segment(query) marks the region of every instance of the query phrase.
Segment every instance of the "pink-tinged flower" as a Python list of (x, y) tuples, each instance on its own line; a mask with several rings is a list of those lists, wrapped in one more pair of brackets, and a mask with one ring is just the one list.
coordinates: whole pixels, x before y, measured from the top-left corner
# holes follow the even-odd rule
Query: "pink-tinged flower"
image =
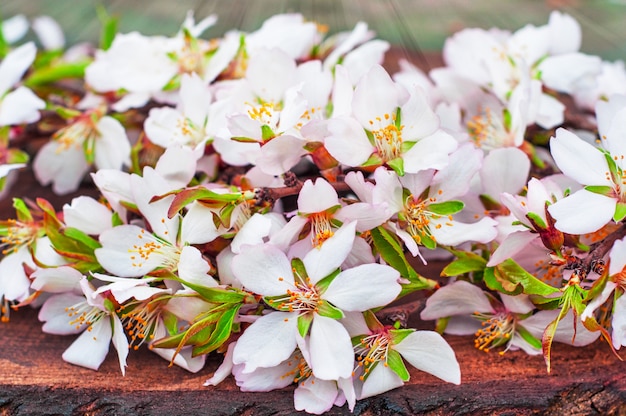
[(612, 343), (615, 349), (619, 349), (623, 346), (626, 346), (626, 245), (626, 239), (622, 239), (615, 241), (609, 255), (609, 277), (601, 293), (590, 301), (581, 315), (581, 319), (583, 322), (594, 314), (597, 309), (608, 300), (611, 295), (615, 296), (612, 311), (612, 319), (611, 323), (612, 329)]
[(349, 409), (353, 410), (356, 399), (352, 378), (341, 378), (337, 381), (320, 379), (315, 376), (309, 364), (310, 358), (305, 345), (305, 340), (301, 338), (299, 342), (299, 348), (284, 361), (274, 367), (258, 368), (251, 372), (245, 372), (245, 364), (233, 364), (232, 357), (236, 343), (230, 343), (222, 364), (216, 371), (213, 376), (205, 382), (204, 386), (217, 385), (232, 373), (235, 378), (237, 386), (243, 391), (260, 392), (265, 392), (286, 387), (293, 383), (297, 385), (294, 391), (294, 406), (296, 410), (314, 414), (322, 414), (330, 410), (334, 405), (341, 406), (348, 402)]
[(177, 108), (164, 107), (152, 109), (144, 124), (145, 133), (153, 143), (165, 148), (172, 146), (186, 146), (192, 148), (205, 145), (212, 135), (209, 128), (212, 96), (206, 84), (196, 73), (190, 75), (185, 74), (181, 77), (180, 100)]
[(564, 242), (564, 236), (562, 232), (555, 228), (554, 219), (549, 215), (548, 206), (563, 198), (564, 192), (557, 182), (548, 177), (539, 180), (533, 177), (529, 182), (526, 196), (513, 195), (505, 192), (501, 196), (501, 201), (510, 211), (515, 220), (519, 222), (525, 229), (514, 231), (507, 235), (492, 255), (487, 266), (494, 266), (524, 250), (529, 244), (542, 243), (548, 249), (554, 252), (559, 252)]
[(456, 149), (457, 143), (452, 136), (438, 129), (439, 119), (429, 106), (425, 97), (421, 91), (416, 89), (409, 94), (403, 87), (395, 83), (382, 67), (375, 66), (358, 82), (352, 101), (352, 117), (338, 117), (330, 120), (328, 124), (329, 137), (325, 138), (325, 145), (330, 154), (340, 162), (349, 166), (380, 165), (384, 164), (394, 169), (401, 175), (405, 172), (414, 173), (427, 169), (441, 169), (447, 165), (449, 154)]
[(66, 226), (75, 228), (89, 235), (98, 235), (107, 230), (113, 228), (113, 213), (109, 208), (92, 198), (87, 196), (80, 196), (73, 199), (70, 204), (63, 205), (63, 219)]
[(71, 124), (55, 133), (52, 139), (42, 147), (35, 158), (33, 168), (38, 181), (45, 186), (53, 182), (53, 191), (58, 194), (64, 194), (75, 191), (92, 164), (99, 169), (112, 169), (121, 170), (123, 166), (130, 166), (130, 144), (124, 128), (120, 122), (109, 116), (100, 117), (96, 114), (90, 112), (82, 116)]
[[(530, 315), (535, 308), (526, 295), (510, 296), (500, 294), (501, 303), (476, 286), (466, 281), (456, 281), (439, 289), (427, 301), (426, 307), (421, 313), (421, 318), (429, 320), (450, 317), (445, 332), (454, 335), (475, 335), (475, 347), (487, 352), (494, 348), (505, 347), (501, 354), (510, 349), (521, 349), (532, 355), (541, 354), (541, 340), (544, 330), (559, 314), (559, 310), (540, 311)], [(574, 326), (573, 315), (570, 311), (558, 325), (554, 339), (558, 342), (579, 346), (586, 345), (596, 340), (600, 334), (587, 331), (578, 319), (578, 325)]]
[(93, 62), (85, 70), (85, 80), (92, 89), (101, 93), (121, 90), (128, 91), (127, 95), (114, 106), (117, 111), (124, 111), (130, 108), (143, 106), (152, 97), (162, 91), (165, 86), (178, 72), (179, 68), (177, 62), (169, 57), (168, 53), (174, 52), (179, 44), (177, 40), (160, 36), (147, 37), (135, 32), (125, 34), (117, 34), (109, 49), (97, 51)]
[(40, 119), (39, 110), (45, 109), (45, 102), (35, 95), (28, 87), (21, 86), (12, 91), (10, 91), (20, 80), (33, 62), (36, 55), (36, 48), (33, 42), (29, 42), (15, 49), (7, 54), (0, 64), (0, 126), (14, 125), (25, 123), (32, 123)]
[(626, 96), (613, 96), (609, 102), (599, 102), (596, 107), (601, 147), (595, 147), (567, 130), (560, 128), (550, 142), (551, 152), (556, 164), (563, 173), (581, 184), (584, 188), (550, 206), (548, 210), (556, 222), (556, 228), (569, 234), (583, 234), (597, 231), (612, 220), (616, 222), (622, 221), (626, 216), (626, 158), (626, 150), (624, 136), (626, 129)]
[[(342, 207), (335, 189), (324, 178), (319, 178), (314, 182), (308, 179), (304, 184), (298, 196), (298, 214), (291, 219), (288, 224), (271, 239), (271, 243), (285, 249), (291, 245), (307, 225), (310, 229), (308, 237), (295, 244), (299, 251), (307, 252), (314, 247), (318, 247), (327, 239), (333, 236), (340, 223), (355, 221), (357, 232), (365, 232), (380, 225), (391, 216), (386, 203), (373, 203), (371, 187), (365, 184), (363, 176), (349, 174), (345, 181), (359, 191), (354, 191), (368, 199)], [(372, 258), (370, 262), (374, 261), (369, 248), (362, 245), (362, 240), (359, 236), (354, 247), (355, 255)]]
[[(442, 336), (433, 331), (397, 330), (385, 328), (380, 328), (358, 337), (360, 341), (354, 347), (358, 364), (354, 374), (359, 378), (356, 383), (357, 397), (361, 399), (380, 394), (403, 385), (410, 377), (401, 359), (410, 363), (415, 368), (433, 375), (445, 381), (458, 385), (461, 381), (460, 367), (456, 359), (454, 352)], [(399, 375), (395, 370), (401, 371)]]
[(478, 170), (482, 159), (482, 151), (471, 145), (464, 145), (450, 156), (450, 166), (438, 171), (428, 170), (399, 177), (394, 172), (379, 168), (375, 172), (376, 187), (373, 192), (375, 202), (386, 201), (395, 217), (390, 225), (415, 257), (419, 254), (418, 244), (433, 249), (437, 244), (448, 245), (457, 245), (467, 241), (489, 242), (496, 236), (495, 221), (490, 218), (485, 217), (474, 223), (465, 223), (454, 220), (454, 215), (463, 209), (463, 203), (456, 200), (468, 192), (471, 179)]
[(247, 290), (266, 297), (268, 304), (276, 310), (258, 318), (240, 337), (233, 353), (233, 364), (245, 364), (244, 372), (249, 373), (258, 368), (266, 368), (275, 366), (286, 360), (295, 350), (298, 337), (310, 334), (308, 345), (310, 353), (310, 367), (317, 378), (325, 380), (336, 380), (350, 377), (354, 358), (349, 333), (336, 319), (343, 317), (343, 311), (363, 311), (388, 304), (397, 296), (401, 288), (398, 282), (399, 273), (390, 267), (377, 264), (366, 264), (338, 272), (340, 266), (351, 251), (355, 235), (355, 222), (345, 225), (319, 247), (313, 249), (302, 258), (301, 267), (292, 270), (292, 264), (284, 252), (270, 244), (251, 246), (233, 259), (232, 268), (235, 275)]
[(107, 356), (111, 341), (116, 348), (121, 371), (124, 376), (129, 346), (128, 341), (124, 332), (122, 322), (116, 314), (112, 301), (97, 293), (85, 276), (79, 281), (83, 294), (79, 295), (70, 292), (54, 295), (46, 300), (39, 313), (39, 320), (45, 322), (42, 328), (43, 332), (59, 335), (81, 334), (62, 355), (63, 359), (69, 363), (97, 370)]

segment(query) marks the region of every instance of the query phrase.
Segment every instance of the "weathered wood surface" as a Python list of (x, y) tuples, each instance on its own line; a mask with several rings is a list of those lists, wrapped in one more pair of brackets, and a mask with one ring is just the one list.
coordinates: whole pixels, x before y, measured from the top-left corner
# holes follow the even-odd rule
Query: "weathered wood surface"
[[(60, 356), (75, 338), (42, 334), (35, 310), (26, 309), (11, 313), (11, 323), (0, 325), (0, 415), (231, 415), (293, 415), (293, 389), (264, 393), (241, 393), (231, 378), (215, 388), (202, 387), (220, 363), (219, 356), (212, 357), (201, 372), (194, 375), (176, 367), (168, 368), (167, 362), (145, 349), (130, 354), (126, 377), (121, 376), (116, 356), (112, 351), (98, 372), (64, 363)], [(407, 385), (380, 396), (358, 402), (353, 414), (366, 416), (383, 415), (604, 415), (626, 415), (626, 364), (615, 357), (605, 343), (599, 341), (592, 347), (577, 348), (556, 344), (553, 351), (553, 372), (548, 376), (542, 357), (531, 357), (521, 352), (509, 352), (504, 355), (486, 354), (475, 349), (471, 337), (447, 337), (457, 356), (462, 372), (462, 384), (458, 387), (416, 370), (411, 370), (411, 380)], [(25, 169), (11, 189), (11, 196), (48, 198), (58, 209), (74, 195), (87, 194), (95, 195), (95, 191), (87, 185), (72, 195), (60, 198), (37, 186), (31, 172)], [(0, 200), (0, 219), (13, 217), (10, 197)], [(327, 415), (349, 415), (348, 408), (333, 408)], [(429, 277), (436, 277), (438, 272), (435, 266), (419, 271)], [(430, 325), (418, 321), (415, 313), (409, 323), (414, 326)], [(440, 56), (427, 55), (429, 62), (440, 62)]]
[[(213, 357), (201, 372), (194, 375), (176, 367), (168, 368), (167, 362), (146, 349), (130, 354), (126, 376), (122, 377), (113, 351), (98, 372), (66, 364), (60, 356), (75, 338), (42, 334), (35, 310), (26, 309), (11, 313), (10, 323), (0, 325), (0, 415), (110, 415), (133, 414), (286, 415), (293, 414), (293, 389), (266, 393), (241, 393), (230, 378), (214, 389), (202, 386), (221, 362), (218, 356)], [(503, 356), (494, 353), (486, 354), (475, 349), (471, 337), (446, 337), (456, 352), (462, 371), (462, 385), (451, 385), (413, 369), (410, 382), (402, 388), (357, 403), (354, 415), (474, 415), (478, 414), (519, 415), (543, 414), (548, 415), (626, 415), (626, 364), (617, 360), (603, 341), (585, 349), (556, 344), (553, 354), (553, 374), (547, 375), (542, 357), (529, 357), (521, 352), (508, 352)], [(25, 170), (11, 193), (17, 196), (32, 196), (34, 177)], [(5, 217), (11, 213), (9, 200), (0, 201), (0, 216)], [(349, 414), (348, 408), (333, 408), (329, 415)], [(436, 277), (437, 269), (431, 267), (420, 271), (431, 277)], [(423, 326), (413, 314), (410, 324)], [(52, 198), (59, 209), (62, 201), (58, 198)], [(50, 197), (44, 190), (39, 196)]]

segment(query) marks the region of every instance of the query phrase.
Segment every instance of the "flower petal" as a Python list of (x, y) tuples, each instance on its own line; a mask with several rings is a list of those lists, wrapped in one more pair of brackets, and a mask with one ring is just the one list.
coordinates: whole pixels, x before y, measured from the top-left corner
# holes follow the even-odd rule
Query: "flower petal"
[(297, 321), (298, 313), (272, 312), (257, 319), (251, 326), (247, 328), (238, 340), (233, 353), (233, 364), (245, 364), (244, 372), (249, 373), (260, 367), (264, 368), (276, 366), (291, 356), (297, 345), (296, 337), (297, 333)]
[(310, 251), (306, 255), (302, 260), (313, 284), (327, 276), (337, 269), (345, 260), (352, 249), (355, 237), (356, 221), (344, 225), (334, 233), (334, 235), (322, 243), (320, 247), (315, 247)]
[(341, 272), (331, 283), (323, 295), (323, 299), (329, 301), (338, 308), (348, 311), (365, 311), (369, 309), (387, 305), (395, 299), (401, 290), (401, 286), (398, 282), (400, 275), (398, 271), (389, 266), (377, 264), (364, 264)]
[(442, 336), (433, 331), (416, 331), (410, 334), (399, 343), (391, 347), (399, 352), (410, 364), (416, 368), (433, 375), (445, 381), (455, 384), (460, 384), (461, 380), (460, 368), (452, 349)]
[(303, 410), (311, 414), (323, 414), (331, 409), (337, 397), (338, 391), (336, 382), (317, 379), (312, 377), (299, 385), (294, 392), (294, 408), (299, 411)]
[(611, 180), (606, 177), (605, 172), (609, 171), (605, 156), (596, 148), (580, 139), (574, 134), (563, 128), (559, 128), (556, 132), (556, 136), (550, 140), (550, 149), (553, 157), (560, 170), (565, 174), (583, 185), (613, 186)]
[(323, 380), (336, 380), (340, 378), (349, 378), (353, 370), (354, 360), (354, 353), (349, 335), (346, 329), (336, 320), (315, 314), (311, 327), (310, 340), (310, 344), (311, 368), (315, 376)]
[(112, 326), (108, 316), (104, 316), (93, 324), (91, 332), (86, 330), (66, 349), (62, 355), (63, 360), (72, 364), (92, 369), (96, 371), (105, 359), (109, 350), (112, 334)]
[(252, 246), (245, 247), (243, 251), (234, 257), (231, 264), (232, 270), (236, 278), (249, 290), (255, 293), (265, 296), (276, 296), (284, 294), (294, 285), (294, 280), (290, 262), (285, 254), (275, 246), (268, 244)]
[(459, 280), (445, 286), (439, 289), (431, 296), (426, 300), (426, 306), (420, 315), (421, 319), (426, 320), (430, 320), (459, 315), (470, 315), (476, 312), (495, 312), (484, 292), (478, 287), (468, 282)]
[(373, 368), (373, 369), (363, 383), (358, 399), (362, 399), (378, 395), (402, 386), (404, 383), (400, 377), (389, 367), (380, 363)]
[(555, 228), (566, 233), (573, 234), (583, 234), (595, 232), (608, 223), (612, 218), (614, 214), (617, 200), (582, 189), (549, 206), (548, 210), (551, 215), (556, 221)]

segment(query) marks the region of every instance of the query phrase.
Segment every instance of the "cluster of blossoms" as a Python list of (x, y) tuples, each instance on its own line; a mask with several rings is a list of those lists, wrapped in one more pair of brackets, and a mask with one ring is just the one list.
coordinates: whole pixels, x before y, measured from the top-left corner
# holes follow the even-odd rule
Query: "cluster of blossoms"
[[(215, 385), (231, 375), (243, 391), (269, 391), (295, 383), (294, 408), (317, 414), (402, 386), (410, 377), (405, 363), (453, 384), (461, 381), (460, 366), (442, 334), (474, 334), (477, 349), (543, 354), (549, 369), (553, 341), (585, 346), (604, 336), (615, 352), (626, 344), (626, 160), (626, 72), (623, 65), (580, 53), (581, 29), (572, 17), (553, 11), (546, 26), (527, 26), (517, 31), (466, 29), (447, 40), (443, 53), (446, 66), (426, 73), (404, 61), (393, 76), (381, 65), (390, 44), (379, 39), (361, 22), (352, 31), (328, 36), (323, 27), (296, 14), (274, 15), (255, 32), (232, 31), (208, 41), (201, 36), (217, 21), (213, 15), (197, 23), (190, 12), (178, 33), (170, 37), (105, 31), (98, 49), (82, 44), (65, 50), (62, 32), (53, 20), (18, 16), (1, 23), (0, 42), (0, 196), (5, 198), (32, 156), (35, 178), (59, 195), (92, 188), (59, 208), (44, 199), (12, 199), (17, 216), (0, 222), (0, 301), (3, 321), (9, 321), (9, 311), (28, 305), (38, 307), (44, 333), (79, 335), (62, 357), (70, 363), (98, 370), (113, 343), (123, 374), (129, 352), (145, 347), (193, 373), (202, 369), (208, 353), (224, 353), (223, 363), (205, 384)], [(383, 308), (404, 296), (430, 295), (420, 317), (437, 321), (435, 331), (409, 329), (405, 320), (386, 317)], [(422, 275), (415, 268), (434, 260), (447, 263), (437, 281)], [(33, 155), (24, 150), (34, 132), (51, 136)], [(17, 44), (30, 28), (41, 38), (42, 49), (33, 42)]]

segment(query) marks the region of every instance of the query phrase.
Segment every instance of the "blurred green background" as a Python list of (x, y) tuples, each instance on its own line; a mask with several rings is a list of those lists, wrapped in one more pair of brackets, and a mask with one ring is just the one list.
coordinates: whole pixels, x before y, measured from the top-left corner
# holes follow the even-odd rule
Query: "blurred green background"
[(176, 33), (188, 10), (194, 10), (197, 20), (215, 12), (219, 18), (218, 24), (205, 33), (205, 37), (218, 37), (228, 29), (236, 28), (249, 31), (258, 28), (262, 21), (273, 14), (284, 12), (300, 12), (307, 18), (328, 25), (331, 32), (349, 29), (359, 20), (364, 20), (378, 33), (378, 37), (409, 49), (419, 48), (424, 51), (440, 51), (446, 37), (465, 27), (500, 28), (514, 30), (528, 24), (546, 24), (551, 10), (558, 9), (570, 14), (579, 21), (583, 29), (583, 51), (599, 55), (609, 60), (626, 59), (626, 0), (368, 0), (120, 0), (0, 0), (0, 13), (3, 19), (22, 12), (29, 18), (44, 14), (54, 17), (65, 30), (68, 45), (83, 41), (97, 42), (100, 28), (95, 7), (101, 5), (120, 18), (120, 32), (136, 30), (148, 35), (157, 34), (170, 35)]

